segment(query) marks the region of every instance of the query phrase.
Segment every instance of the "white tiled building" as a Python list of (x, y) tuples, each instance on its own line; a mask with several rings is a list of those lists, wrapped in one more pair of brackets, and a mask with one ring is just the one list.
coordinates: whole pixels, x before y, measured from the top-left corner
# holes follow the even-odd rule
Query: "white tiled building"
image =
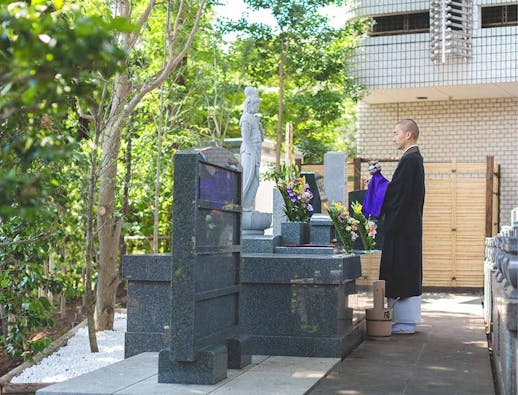
[(425, 161), (484, 162), (487, 155), (494, 155), (496, 163), (501, 164), (501, 183), (500, 224), (509, 224), (511, 209), (518, 206), (518, 37), (517, 2), (491, 0), (455, 1), (440, 0), (426, 1), (392, 0), (388, 1), (356, 0), (350, 8), (355, 17), (372, 17), (376, 22), (369, 36), (364, 39), (356, 55), (354, 73), (369, 92), (359, 105), (359, 152), (361, 156), (374, 158), (399, 156), (392, 143), (393, 126), (400, 118), (414, 118), (421, 129), (420, 145)]

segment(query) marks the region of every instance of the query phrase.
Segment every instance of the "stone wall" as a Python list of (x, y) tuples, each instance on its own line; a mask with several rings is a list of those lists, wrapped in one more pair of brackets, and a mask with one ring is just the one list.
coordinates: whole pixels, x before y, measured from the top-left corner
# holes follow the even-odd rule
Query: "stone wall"
[[(501, 165), (500, 204), (500, 225), (510, 224), (510, 210), (518, 205), (518, 98), (485, 99), (372, 104), (360, 103), (359, 108), (359, 131), (358, 140), (359, 156), (373, 158), (399, 157), (401, 153), (396, 150), (392, 141), (394, 124), (400, 118), (412, 118), (418, 123), (421, 133), (419, 141), (420, 148), (425, 161), (431, 162), (456, 160), (460, 162), (484, 162), (487, 155), (494, 155), (496, 163)], [(385, 165), (385, 174), (390, 175), (391, 165)]]

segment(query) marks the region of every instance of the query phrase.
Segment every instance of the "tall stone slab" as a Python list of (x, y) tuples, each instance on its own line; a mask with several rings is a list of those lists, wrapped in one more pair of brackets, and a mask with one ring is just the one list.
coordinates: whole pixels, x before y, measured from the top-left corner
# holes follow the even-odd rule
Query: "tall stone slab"
[(272, 194), (273, 192), (273, 236), (281, 236), (281, 223), (288, 221), (287, 217), (284, 211), (285, 206), (284, 201), (280, 192), (277, 188), (274, 188)]
[(324, 188), (329, 204), (334, 201), (345, 203), (347, 202), (346, 197), (346, 181), (347, 177), (346, 170), (346, 166), (347, 158), (345, 154), (340, 152), (327, 152), (324, 156)]
[(173, 255), (172, 262), (170, 348), (159, 353), (158, 382), (166, 383), (213, 384), (227, 377), (227, 367), (240, 368), (250, 363), (251, 357), (246, 351), (246, 343), (239, 333), (238, 323), (239, 303), (240, 232), (241, 216), (241, 172), (238, 162), (229, 151), (219, 148), (209, 148), (204, 150), (179, 152), (175, 155), (173, 217)]

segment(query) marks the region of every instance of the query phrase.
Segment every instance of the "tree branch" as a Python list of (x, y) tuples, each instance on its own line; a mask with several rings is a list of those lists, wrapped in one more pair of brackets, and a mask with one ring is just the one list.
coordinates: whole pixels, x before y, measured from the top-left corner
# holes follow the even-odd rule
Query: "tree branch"
[[(172, 70), (179, 65), (182, 60), (186, 55), (191, 45), (197, 31), (198, 31), (201, 19), (207, 0), (202, 0), (197, 11), (193, 26), (185, 43), (180, 53), (175, 56), (173, 51), (170, 51), (169, 57), (167, 63), (154, 79), (144, 84), (140, 91), (135, 94), (126, 107), (122, 115), (122, 118), (127, 117), (135, 108), (146, 94), (158, 87), (168, 78)], [(183, 1), (180, 5), (182, 8)], [(176, 17), (179, 19), (180, 15)]]
[(0, 243), (0, 247), (14, 246), (15, 245), (27, 244), (46, 239), (47, 238), (53, 234), (53, 232), (52, 231), (48, 231), (46, 232), (41, 234), (37, 236), (27, 239), (9, 242), (4, 242)]

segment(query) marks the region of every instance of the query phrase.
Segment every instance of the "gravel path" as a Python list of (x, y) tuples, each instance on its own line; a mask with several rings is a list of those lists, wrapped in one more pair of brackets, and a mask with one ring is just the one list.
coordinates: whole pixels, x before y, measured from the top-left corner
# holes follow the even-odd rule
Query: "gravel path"
[(83, 374), (124, 359), (124, 334), (126, 330), (126, 314), (116, 313), (114, 321), (114, 331), (107, 331), (97, 332), (97, 340), (99, 348), (99, 353), (91, 353), (89, 347), (87, 327), (80, 328), (74, 336), (68, 340), (67, 344), (54, 353), (45, 358), (38, 364), (24, 370), (22, 373), (11, 380), (12, 383), (50, 383), (61, 382), (73, 377)]

